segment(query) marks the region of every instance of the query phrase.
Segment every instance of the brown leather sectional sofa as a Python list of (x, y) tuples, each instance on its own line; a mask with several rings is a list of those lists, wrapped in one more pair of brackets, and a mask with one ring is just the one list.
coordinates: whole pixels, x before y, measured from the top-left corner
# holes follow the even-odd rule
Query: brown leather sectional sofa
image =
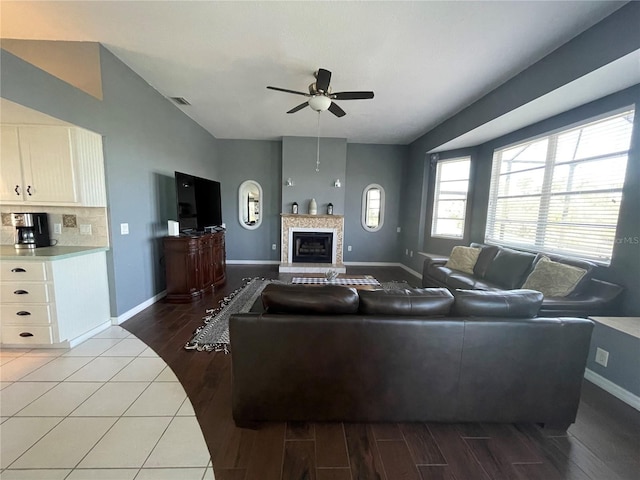
[(233, 383), (232, 392), (233, 417), (238, 426), (253, 427), (264, 421), (441, 422), (534, 422), (565, 430), (575, 420), (593, 324), (588, 319), (535, 317), (543, 298), (539, 292), (524, 290), (497, 292), (458, 290), (455, 297), (445, 288), (365, 291), (342, 287), (272, 285), (265, 289), (262, 298), (266, 312), (237, 314), (230, 317)]
[[(423, 264), (422, 287), (443, 287), (451, 290), (460, 289), (468, 289), (494, 291), (522, 288), (528, 276), (542, 256), (497, 246), (473, 243), (469, 246), (482, 249), (473, 270), (473, 274), (466, 273), (446, 267), (448, 256), (428, 255)], [(593, 315), (614, 315), (617, 311), (617, 301), (623, 290), (622, 286), (594, 278), (596, 265), (590, 262), (571, 259), (555, 255), (546, 255), (551, 260), (584, 269), (588, 271), (574, 291), (566, 297), (545, 297), (538, 315), (557, 317), (567, 316), (574, 317), (587, 317)]]

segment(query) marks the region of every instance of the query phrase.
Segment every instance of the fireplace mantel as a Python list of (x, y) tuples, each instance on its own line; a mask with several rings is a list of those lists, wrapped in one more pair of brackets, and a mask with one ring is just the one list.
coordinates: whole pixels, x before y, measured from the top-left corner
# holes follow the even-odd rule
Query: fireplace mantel
[[(299, 214), (281, 214), (281, 262), (280, 271), (285, 271), (289, 272), (296, 271), (302, 272), (311, 269), (318, 269), (322, 271), (330, 268), (344, 271), (343, 256), (344, 215), (321, 215)], [(308, 231), (315, 229), (319, 231), (334, 231), (335, 263), (331, 264), (315, 264), (311, 265), (303, 264), (292, 264), (289, 248), (292, 231), (298, 229)]]

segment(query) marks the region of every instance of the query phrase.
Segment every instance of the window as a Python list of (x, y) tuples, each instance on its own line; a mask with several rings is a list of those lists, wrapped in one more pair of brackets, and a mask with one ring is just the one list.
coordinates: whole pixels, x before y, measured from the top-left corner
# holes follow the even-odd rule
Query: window
[(377, 231), (382, 227), (384, 219), (384, 213), (385, 193), (383, 188), (377, 184), (371, 184), (366, 187), (363, 192), (362, 205), (362, 225), (365, 230), (370, 231)]
[(523, 248), (530, 250), (564, 254), (609, 263), (612, 255), (633, 124), (634, 109), (626, 109), (625, 111), (542, 137), (494, 151), (490, 196), (485, 238), (487, 242)]
[(457, 238), (462, 238), (464, 234), (465, 217), (467, 202), (467, 196), (469, 184), (470, 157), (439, 161), (436, 168), (436, 174), (433, 213), (431, 236), (437, 236)]

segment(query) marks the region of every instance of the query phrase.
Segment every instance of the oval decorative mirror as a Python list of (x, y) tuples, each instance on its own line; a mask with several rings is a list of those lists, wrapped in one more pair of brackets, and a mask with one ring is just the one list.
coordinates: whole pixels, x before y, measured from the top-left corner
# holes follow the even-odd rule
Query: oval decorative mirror
[(372, 232), (377, 231), (382, 227), (384, 219), (384, 215), (385, 193), (383, 187), (378, 184), (370, 184), (363, 190), (362, 203), (362, 215), (361, 219), (363, 228), (368, 231)]
[(261, 225), (262, 219), (262, 211), (263, 193), (261, 185), (257, 182), (253, 180), (247, 180), (242, 183), (239, 188), (239, 202), (238, 206), (239, 212), (239, 221), (242, 227), (251, 230), (256, 229)]

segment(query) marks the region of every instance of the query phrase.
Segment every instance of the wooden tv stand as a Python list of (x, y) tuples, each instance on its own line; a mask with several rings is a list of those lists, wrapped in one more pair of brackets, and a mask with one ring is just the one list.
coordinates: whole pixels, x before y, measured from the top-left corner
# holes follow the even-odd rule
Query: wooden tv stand
[(225, 232), (217, 232), (194, 235), (168, 236), (163, 239), (166, 273), (166, 288), (167, 292), (166, 301), (173, 303), (187, 303), (198, 299), (204, 294), (216, 287), (225, 283), (226, 277)]

